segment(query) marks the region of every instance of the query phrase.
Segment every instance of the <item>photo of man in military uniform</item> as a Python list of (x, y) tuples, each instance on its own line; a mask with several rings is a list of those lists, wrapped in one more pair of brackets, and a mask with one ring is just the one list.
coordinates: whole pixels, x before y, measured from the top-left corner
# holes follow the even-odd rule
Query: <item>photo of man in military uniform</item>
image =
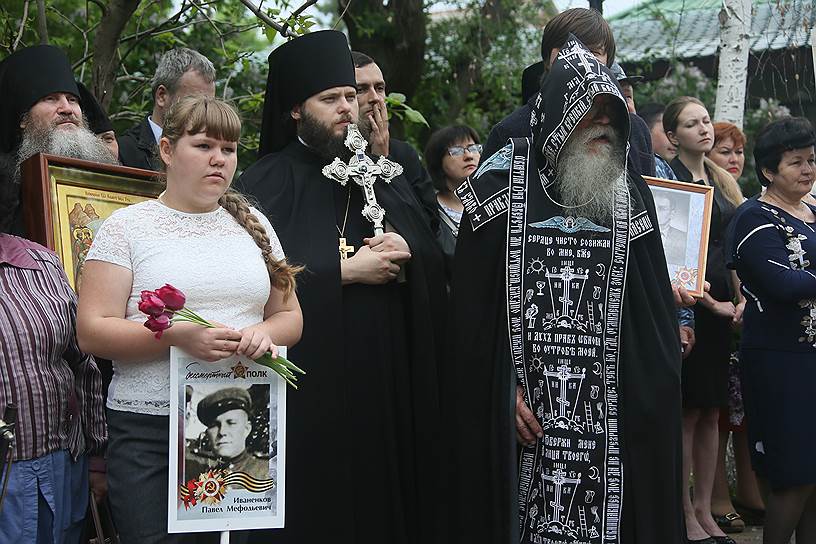
[(230, 472), (243, 472), (258, 480), (267, 480), (275, 476), (270, 476), (268, 455), (247, 450), (247, 440), (253, 433), (253, 411), (252, 398), (247, 390), (239, 387), (225, 387), (207, 395), (199, 401), (196, 410), (197, 419), (207, 428), (194, 452), (188, 451), (185, 471), (187, 479), (197, 478), (199, 473), (208, 469), (218, 469)]

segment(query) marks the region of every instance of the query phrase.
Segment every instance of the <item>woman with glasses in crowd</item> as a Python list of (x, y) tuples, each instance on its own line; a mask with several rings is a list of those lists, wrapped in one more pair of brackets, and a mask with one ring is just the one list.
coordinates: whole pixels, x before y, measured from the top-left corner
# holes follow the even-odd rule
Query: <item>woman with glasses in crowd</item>
[(471, 127), (464, 125), (454, 125), (442, 128), (431, 135), (425, 149), (425, 157), (427, 168), (437, 191), (437, 207), (440, 218), (439, 240), (446, 258), (449, 273), (450, 273), (458, 232), (463, 210), (463, 206), (454, 190), (466, 180), (476, 169), (480, 160), (482, 148), (478, 135)]

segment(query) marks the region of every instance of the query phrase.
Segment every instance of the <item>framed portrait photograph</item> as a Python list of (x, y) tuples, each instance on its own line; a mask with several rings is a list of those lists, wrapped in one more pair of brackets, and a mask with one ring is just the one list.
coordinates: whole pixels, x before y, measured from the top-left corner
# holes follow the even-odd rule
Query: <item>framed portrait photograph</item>
[(703, 297), (711, 215), (713, 203), (713, 187), (709, 186), (643, 176), (653, 196), (670, 279), (672, 283), (686, 288), (692, 296)]
[(164, 189), (159, 172), (92, 162), (38, 153), (22, 164), (23, 203), (26, 210), (26, 228), (30, 238), (56, 252), (62, 262), (71, 286), (77, 290), (85, 257), (102, 222), (117, 209), (149, 199), (156, 198)]
[[(284, 527), (286, 383), (274, 371), (243, 357), (236, 356), (213, 363), (199, 361), (177, 348), (171, 347), (171, 415), (169, 460), (168, 532), (226, 531)], [(281, 354), (285, 356), (285, 348), (281, 348)]]

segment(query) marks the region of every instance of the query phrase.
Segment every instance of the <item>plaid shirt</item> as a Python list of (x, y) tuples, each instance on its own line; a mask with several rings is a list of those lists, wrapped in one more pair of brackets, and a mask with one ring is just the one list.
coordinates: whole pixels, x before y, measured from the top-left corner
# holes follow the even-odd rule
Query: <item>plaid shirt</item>
[(91, 356), (83, 354), (78, 347), (75, 330), (77, 298), (67, 281), (60, 261), (54, 253), (35, 243), (0, 232), (0, 416), (8, 403), (18, 406), (14, 460), (33, 459), (58, 450), (68, 450), (75, 460), (81, 454), (102, 454), (107, 440), (100, 372)]

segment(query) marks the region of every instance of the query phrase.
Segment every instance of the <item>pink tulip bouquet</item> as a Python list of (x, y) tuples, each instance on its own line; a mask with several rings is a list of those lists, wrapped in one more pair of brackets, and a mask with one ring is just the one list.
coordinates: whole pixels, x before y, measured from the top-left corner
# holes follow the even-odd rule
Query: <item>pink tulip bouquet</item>
[[(145, 290), (141, 292), (141, 299), (138, 305), (139, 310), (148, 316), (144, 326), (155, 333), (155, 338), (160, 339), (164, 331), (172, 326), (174, 322), (186, 321), (210, 328), (214, 328), (216, 326), (203, 318), (195, 312), (185, 307), (186, 297), (183, 292), (168, 284), (154, 291)], [(254, 361), (271, 369), (283, 378), (288, 384), (297, 389), (296, 383), (297, 379), (296, 373), (305, 374), (304, 371), (280, 355), (274, 359), (270, 351)]]

